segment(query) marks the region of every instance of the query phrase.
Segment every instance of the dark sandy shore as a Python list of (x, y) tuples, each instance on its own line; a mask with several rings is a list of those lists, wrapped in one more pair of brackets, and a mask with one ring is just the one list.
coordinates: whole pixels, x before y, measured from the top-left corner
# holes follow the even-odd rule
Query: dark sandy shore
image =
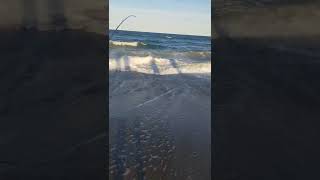
[(176, 74), (178, 75), (159, 75), (131, 72), (109, 71), (109, 111), (110, 115), (109, 124), (110, 132), (109, 141), (110, 145), (109, 154), (109, 175), (110, 179), (153, 179), (158, 179), (169, 180), (192, 179), (207, 180), (211, 179), (210, 167), (211, 161), (211, 135), (211, 114), (210, 110), (211, 106), (211, 83), (209, 79), (198, 78), (192, 75)]
[(107, 139), (106, 134), (107, 120), (106, 87), (106, 59), (105, 36), (76, 30), (60, 31), (12, 31), (0, 31), (0, 77), (1, 81), (0, 98), (0, 180), (31, 179), (91, 179), (105, 179), (107, 175), (106, 166), (106, 152), (105, 147)]

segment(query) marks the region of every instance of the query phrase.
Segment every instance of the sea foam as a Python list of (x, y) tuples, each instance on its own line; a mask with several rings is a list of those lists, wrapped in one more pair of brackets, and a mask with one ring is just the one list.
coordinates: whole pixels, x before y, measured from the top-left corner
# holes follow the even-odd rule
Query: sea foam
[(147, 44), (140, 42), (133, 42), (117, 41), (109, 41), (109, 45), (112, 46), (121, 46), (134, 47), (143, 46), (147, 45)]
[(169, 59), (163, 58), (157, 58), (150, 56), (143, 57), (135, 56), (124, 56), (117, 58), (109, 58), (109, 71), (131, 71), (149, 74), (165, 75), (176, 74), (198, 74), (196, 75), (202, 74), (207, 75), (211, 74), (211, 62), (188, 62), (180, 60)]

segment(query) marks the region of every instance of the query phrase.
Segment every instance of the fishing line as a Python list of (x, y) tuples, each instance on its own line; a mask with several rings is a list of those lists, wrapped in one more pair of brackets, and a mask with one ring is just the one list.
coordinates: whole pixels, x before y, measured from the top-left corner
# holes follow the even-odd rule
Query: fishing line
[(122, 20), (121, 22), (117, 27), (112, 33), (110, 36), (110, 40), (111, 40), (113, 35), (118, 29), (128, 18), (133, 17), (137, 17), (134, 15), (129, 15), (129, 16)]

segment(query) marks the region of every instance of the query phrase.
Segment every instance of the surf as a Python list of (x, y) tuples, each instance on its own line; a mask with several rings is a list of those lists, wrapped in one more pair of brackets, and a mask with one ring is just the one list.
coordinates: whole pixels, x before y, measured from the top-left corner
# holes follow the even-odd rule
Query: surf
[(110, 40), (109, 42), (109, 46), (112, 47), (134, 47), (145, 46), (148, 45), (142, 42), (134, 42), (118, 41), (114, 41)]
[[(211, 52), (209, 51), (190, 51), (184, 52), (174, 51), (155, 49), (149, 49), (146, 47), (141, 47), (143, 48), (134, 47), (136, 48), (130, 50), (128, 49), (124, 49), (120, 48), (111, 50), (109, 56), (111, 58), (115, 56), (117, 57), (122, 56), (138, 56), (142, 57), (151, 56), (157, 58), (162, 58), (173, 59), (189, 61), (197, 62), (198, 61), (211, 61)], [(136, 44), (131, 44), (134, 45)], [(126, 46), (121, 46), (124, 47)]]
[(148, 74), (164, 75), (179, 74), (192, 74), (210, 76), (211, 74), (211, 62), (200, 62), (194, 63), (186, 62), (181, 60), (161, 58), (157, 58), (150, 56), (143, 57), (137, 56), (123, 56), (119, 58), (109, 58), (109, 71), (130, 71), (143, 73)]

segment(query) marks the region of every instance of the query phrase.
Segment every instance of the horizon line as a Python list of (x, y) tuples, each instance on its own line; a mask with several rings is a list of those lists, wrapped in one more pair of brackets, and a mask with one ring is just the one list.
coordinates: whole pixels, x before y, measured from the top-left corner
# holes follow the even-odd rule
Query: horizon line
[[(210, 35), (206, 35), (190, 34), (180, 34), (174, 33), (158, 32), (153, 32), (143, 31), (127, 30), (119, 30), (118, 28), (118, 31), (122, 31), (135, 32), (150, 33), (161, 34), (176, 35), (181, 35), (194, 36), (209, 37), (211, 38), (212, 37), (210, 33)], [(115, 29), (109, 29), (110, 32), (110, 30), (115, 31)]]

